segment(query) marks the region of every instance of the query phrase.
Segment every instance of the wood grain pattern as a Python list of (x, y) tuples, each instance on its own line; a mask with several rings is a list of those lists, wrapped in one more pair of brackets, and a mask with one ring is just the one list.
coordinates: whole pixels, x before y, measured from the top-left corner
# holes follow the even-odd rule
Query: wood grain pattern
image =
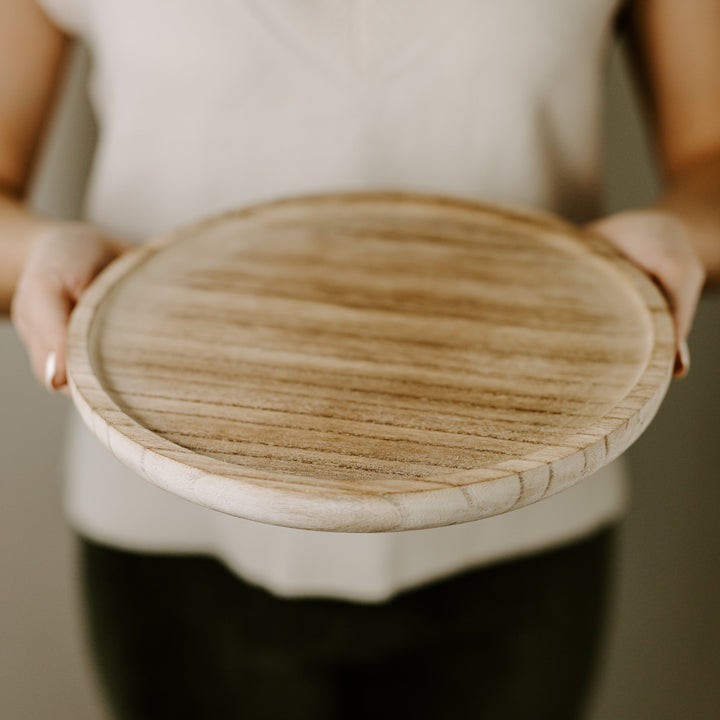
[(192, 501), (228, 513), (260, 521), (302, 528), (364, 532), (429, 527), (473, 520), (517, 508), (565, 489), (623, 452), (650, 422), (668, 386), (673, 362), (673, 327), (664, 299), (652, 282), (601, 242), (556, 219), (451, 199), (403, 194), (377, 193), (318, 196), (269, 203), (225, 215), (166, 236), (112, 264), (87, 291), (72, 316), (68, 354), (70, 385), (74, 400), (86, 423), (112, 452), (145, 478)]

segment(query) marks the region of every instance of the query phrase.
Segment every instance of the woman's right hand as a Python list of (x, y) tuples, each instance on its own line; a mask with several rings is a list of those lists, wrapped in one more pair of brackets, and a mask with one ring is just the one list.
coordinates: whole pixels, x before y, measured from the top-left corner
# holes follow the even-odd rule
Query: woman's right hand
[(40, 230), (32, 244), (14, 294), (11, 309), (12, 320), (27, 348), (35, 376), (50, 390), (60, 390), (66, 385), (65, 353), (68, 324), (71, 312), (84, 290), (101, 270), (131, 246), (106, 236), (89, 224), (70, 222), (59, 222), (47, 225)]

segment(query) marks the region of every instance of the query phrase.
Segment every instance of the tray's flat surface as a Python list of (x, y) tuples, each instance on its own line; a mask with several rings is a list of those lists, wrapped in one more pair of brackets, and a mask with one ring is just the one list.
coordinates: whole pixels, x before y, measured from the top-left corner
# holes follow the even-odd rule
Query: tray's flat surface
[(170, 235), (115, 263), (91, 286), (72, 316), (69, 346), (69, 376), (74, 399), (88, 425), (117, 456), (146, 478), (188, 499), (235, 515), (288, 526), (345, 531), (399, 530), (461, 522), (511, 510), (564, 489), (621, 453), (650, 422), (668, 386), (673, 362), (673, 328), (665, 303), (653, 283), (598, 241), (557, 220), (448, 199), (396, 194), (352, 194), (298, 199), (257, 206)]

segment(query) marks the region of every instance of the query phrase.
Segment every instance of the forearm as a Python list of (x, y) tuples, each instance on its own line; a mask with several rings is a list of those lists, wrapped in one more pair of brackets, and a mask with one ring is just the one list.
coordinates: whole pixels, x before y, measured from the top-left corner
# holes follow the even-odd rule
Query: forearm
[(707, 286), (720, 287), (720, 152), (704, 160), (674, 171), (668, 179), (666, 189), (657, 202), (658, 208), (671, 213), (683, 223), (687, 232), (687, 236), (703, 263), (707, 277)]
[(20, 201), (7, 194), (0, 193), (0, 314), (7, 316), (15, 289), (31, 245), (33, 241), (43, 229), (48, 226), (48, 221), (33, 213)]

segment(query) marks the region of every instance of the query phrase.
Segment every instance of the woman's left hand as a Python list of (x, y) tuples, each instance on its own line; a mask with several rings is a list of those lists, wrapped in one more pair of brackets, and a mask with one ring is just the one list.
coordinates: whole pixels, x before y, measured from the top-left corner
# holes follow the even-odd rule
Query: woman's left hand
[(676, 357), (674, 373), (676, 377), (683, 377), (689, 370), (689, 354), (687, 340), (705, 280), (705, 269), (698, 255), (689, 241), (686, 227), (677, 216), (664, 210), (648, 209), (621, 212), (593, 222), (586, 229), (608, 241), (625, 256), (647, 273), (660, 285), (668, 300), (675, 324), (676, 336)]

